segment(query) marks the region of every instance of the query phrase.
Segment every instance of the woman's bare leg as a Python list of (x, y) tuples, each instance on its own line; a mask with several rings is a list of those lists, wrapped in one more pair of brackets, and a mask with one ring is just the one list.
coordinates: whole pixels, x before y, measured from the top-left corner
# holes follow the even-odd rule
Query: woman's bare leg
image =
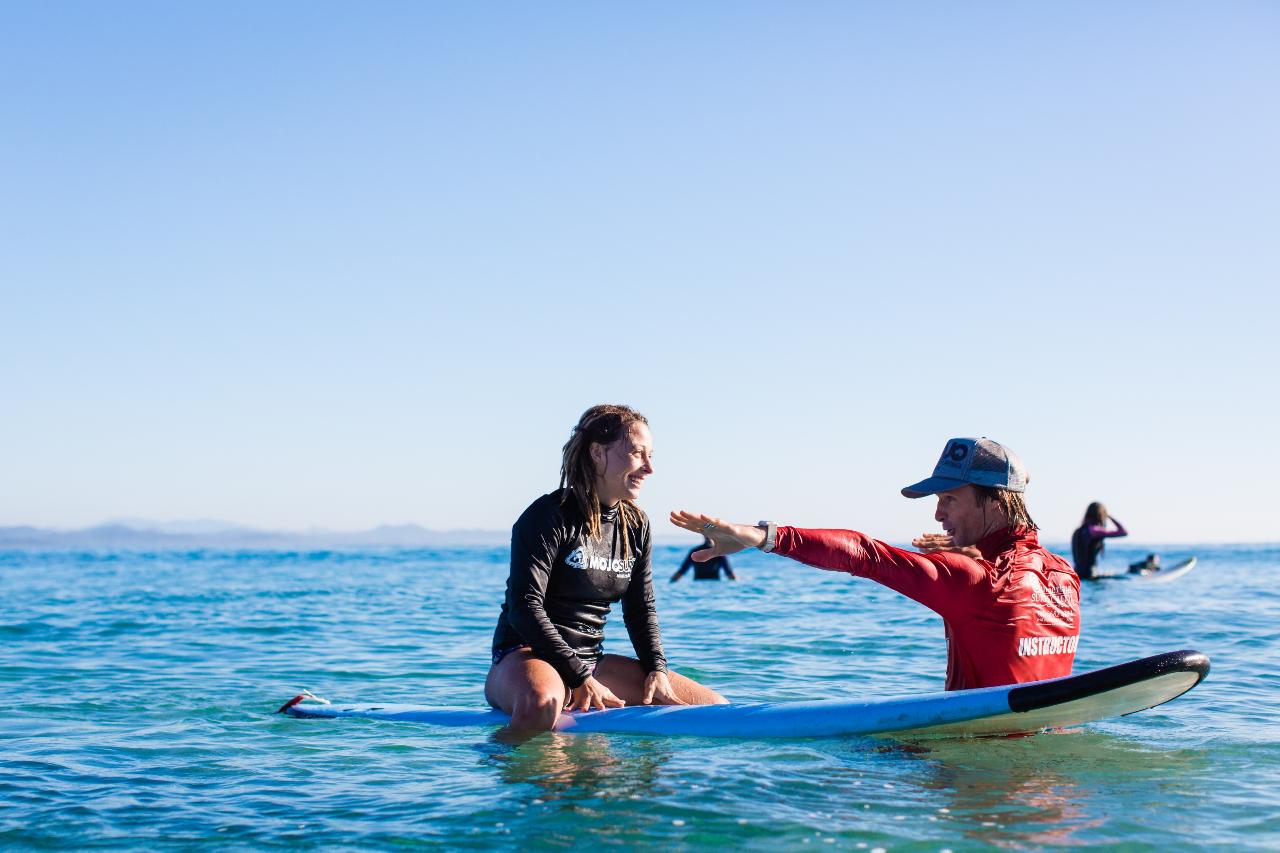
[[(629, 705), (643, 705), (643, 693), (646, 674), (637, 660), (619, 655), (606, 654), (601, 657), (593, 676)], [(692, 705), (727, 704), (727, 700), (719, 694), (695, 681), (670, 670), (668, 676), (676, 696), (686, 703)]]
[(499, 663), (492, 666), (486, 679), (485, 696), (490, 704), (511, 715), (510, 729), (520, 731), (546, 731), (552, 729), (567, 700), (567, 690), (561, 677), (551, 665), (533, 656), (527, 647), (506, 654)]

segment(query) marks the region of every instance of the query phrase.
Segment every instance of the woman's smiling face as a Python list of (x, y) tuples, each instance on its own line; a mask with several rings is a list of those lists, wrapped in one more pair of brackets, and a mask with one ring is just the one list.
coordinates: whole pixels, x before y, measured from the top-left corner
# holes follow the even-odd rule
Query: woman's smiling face
[(596, 466), (596, 488), (602, 508), (612, 506), (622, 500), (636, 500), (644, 480), (654, 471), (652, 438), (648, 426), (641, 422), (633, 422), (622, 437), (608, 445), (592, 444), (591, 454)]

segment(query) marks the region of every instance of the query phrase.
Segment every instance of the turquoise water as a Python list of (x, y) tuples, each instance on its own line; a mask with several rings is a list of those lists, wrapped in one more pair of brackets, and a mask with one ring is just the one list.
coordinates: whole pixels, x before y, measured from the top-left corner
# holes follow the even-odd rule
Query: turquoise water
[[(386, 722), (294, 720), (271, 713), (303, 686), (336, 701), (392, 701), (480, 707), (488, 646), (506, 574), (506, 549), (350, 552), (0, 553), (0, 847), (174, 847), (376, 849), (425, 847), (570, 849), (584, 844), (673, 848), (930, 850), (1115, 845), (1126, 849), (1280, 848), (1280, 597), (1275, 588), (1280, 547), (1108, 547), (1110, 570), (1158, 549), (1168, 563), (1193, 552), (1201, 558), (1194, 573), (1167, 585), (1121, 582), (1086, 586), (1078, 671), (1173, 649), (1196, 648), (1211, 656), (1213, 671), (1199, 688), (1159, 709), (1077, 731), (1010, 740), (936, 741), (921, 745), (874, 739), (741, 741), (611, 735), (544, 735), (515, 747), (482, 730), (442, 729)], [(666, 584), (684, 550), (666, 547), (656, 553), (660, 615), (672, 665), (742, 702), (940, 690), (945, 662), (940, 621), (926, 610), (873, 584), (752, 552), (735, 561), (740, 582)], [(630, 653), (619, 616), (609, 625), (610, 651)]]

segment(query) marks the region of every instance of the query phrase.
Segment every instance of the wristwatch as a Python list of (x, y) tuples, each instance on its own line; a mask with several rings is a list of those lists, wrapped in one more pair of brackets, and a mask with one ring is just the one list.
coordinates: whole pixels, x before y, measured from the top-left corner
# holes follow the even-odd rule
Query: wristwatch
[(759, 528), (765, 530), (766, 534), (764, 542), (758, 547), (762, 552), (769, 553), (773, 551), (776, 545), (777, 525), (774, 521), (761, 520), (755, 525)]

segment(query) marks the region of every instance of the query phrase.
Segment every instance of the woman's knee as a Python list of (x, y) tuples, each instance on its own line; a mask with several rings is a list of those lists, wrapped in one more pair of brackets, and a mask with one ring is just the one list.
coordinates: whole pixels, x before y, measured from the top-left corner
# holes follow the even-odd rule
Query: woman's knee
[(688, 704), (706, 705), (717, 704), (729, 704), (729, 700), (724, 697), (714, 690), (690, 678), (672, 672), (669, 676), (678, 695)]
[(517, 698), (514, 704), (512, 716), (512, 727), (541, 730), (550, 730), (564, 707), (564, 696), (557, 691), (549, 690), (532, 690)]

